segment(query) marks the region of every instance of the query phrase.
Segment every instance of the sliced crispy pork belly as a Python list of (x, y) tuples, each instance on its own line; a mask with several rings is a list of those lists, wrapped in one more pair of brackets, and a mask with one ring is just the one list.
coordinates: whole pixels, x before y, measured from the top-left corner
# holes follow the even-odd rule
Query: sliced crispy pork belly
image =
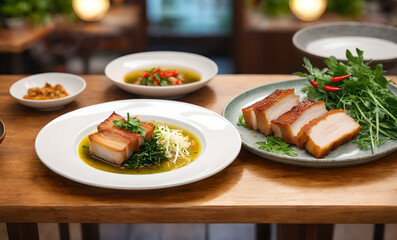
[(303, 133), (300, 139), (300, 145), (303, 146), (304, 145), (309, 152), (313, 154), (317, 158), (322, 158), (327, 155), (328, 155), (331, 150), (335, 150), (338, 146), (351, 140), (358, 135), (360, 129), (360, 125), (354, 119), (347, 115), (345, 110), (339, 109), (341, 110), (331, 110), (326, 114), (311, 121), (302, 128)]
[(146, 140), (150, 140), (153, 136), (155, 127), (152, 123), (146, 122), (142, 122), (141, 120), (141, 127), (145, 129), (145, 133), (146, 132), (144, 137)]
[(327, 113), (325, 105), (323, 101), (316, 102), (315, 100), (308, 99), (295, 106), (290, 110), (286, 112), (276, 119), (271, 122), (271, 127), (274, 133), (274, 137), (282, 138), (286, 143), (298, 145), (299, 143), (299, 139), (302, 134), (298, 135), (302, 127), (313, 119), (321, 116)]
[(90, 145), (90, 153), (93, 155), (113, 163), (119, 165), (120, 165), (128, 158), (132, 155), (133, 151), (132, 141), (130, 139), (108, 129), (106, 129), (99, 132), (89, 135)]
[(295, 105), (299, 104), (299, 96), (294, 93), (294, 89), (288, 89), (286, 90), (277, 90), (261, 101), (260, 100), (261, 104), (255, 105), (253, 108), (255, 115), (258, 129), (265, 135), (269, 135), (273, 133), (273, 131), (271, 128), (271, 121), (278, 118), (279, 116), (288, 111)]
[(107, 119), (97, 126), (98, 132), (94, 134), (89, 135), (90, 147), (90, 153), (93, 155), (118, 165), (122, 164), (125, 160), (129, 158), (133, 153), (138, 151), (141, 144), (143, 143), (144, 139), (150, 140), (154, 133), (154, 124), (145, 122), (140, 122), (142, 127), (145, 129), (146, 133), (144, 138), (141, 134), (136, 133), (116, 127), (113, 122), (114, 120), (121, 121), (125, 121), (125, 119), (119, 115), (113, 112)]
[(152, 137), (154, 133), (154, 127), (153, 123), (141, 122), (142, 127), (145, 129), (146, 133), (144, 137), (141, 135), (137, 133), (133, 133), (127, 130), (122, 129), (115, 127), (113, 122), (114, 120), (121, 121), (126, 121), (125, 119), (118, 114), (114, 112), (107, 118), (107, 119), (97, 126), (98, 131), (101, 131), (107, 129), (111, 129), (111, 130), (123, 135), (126, 135), (126, 137), (135, 138), (137, 138), (139, 142), (138, 147), (143, 143), (143, 139), (145, 139), (150, 140)]
[(265, 103), (266, 98), (253, 104), (247, 107), (242, 109), (243, 117), (246, 124), (248, 128), (255, 130), (257, 130), (258, 129), (256, 116), (254, 110), (254, 108), (261, 105)]
[(114, 123), (113, 122), (114, 120), (121, 121), (126, 121), (125, 119), (118, 114), (114, 112), (107, 118), (107, 119), (97, 126), (98, 131), (100, 131), (114, 127)]

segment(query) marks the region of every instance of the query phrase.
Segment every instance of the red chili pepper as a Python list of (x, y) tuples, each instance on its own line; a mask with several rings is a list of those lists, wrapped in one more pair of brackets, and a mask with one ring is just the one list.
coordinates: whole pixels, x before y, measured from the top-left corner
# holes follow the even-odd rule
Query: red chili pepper
[(162, 78), (163, 78), (167, 77), (167, 73), (165, 72), (159, 72), (159, 76)]
[(179, 72), (175, 71), (170, 71), (170, 74), (171, 72), (174, 77), (175, 75), (175, 77), (179, 75)]
[(142, 72), (141, 75), (141, 77), (146, 78), (150, 75), (149, 74), (148, 72)]
[(152, 74), (154, 74), (160, 71), (162, 69), (160, 67), (158, 68), (151, 73)]
[(317, 88), (317, 84), (318, 86), (317, 82), (316, 82), (312, 80), (313, 81), (309, 81), (310, 84), (315, 88)]
[(332, 83), (336, 83), (345, 79), (353, 75), (354, 74), (348, 74), (350, 75), (346, 75), (332, 78)]
[(179, 73), (175, 71), (169, 71), (165, 72), (159, 72), (159, 75), (161, 78), (165, 78), (175, 76), (175, 77), (179, 75)]
[(160, 85), (161, 81), (155, 80), (154, 83), (156, 85)]
[(343, 89), (339, 88), (327, 85), (323, 85), (323, 86), (326, 91), (333, 92), (342, 90)]
[(178, 80), (175, 84), (176, 85), (180, 85), (182, 83)]

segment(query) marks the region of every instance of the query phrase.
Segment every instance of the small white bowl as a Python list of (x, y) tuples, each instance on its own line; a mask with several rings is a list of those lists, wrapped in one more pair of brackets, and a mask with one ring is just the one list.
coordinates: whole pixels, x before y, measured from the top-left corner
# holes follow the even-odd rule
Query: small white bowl
[[(39, 109), (46, 110), (54, 110), (58, 109), (71, 102), (75, 100), (80, 93), (86, 88), (86, 83), (84, 79), (76, 75), (67, 73), (43, 73), (41, 74), (32, 75), (17, 81), (11, 86), (10, 91), (11, 96), (15, 98), (18, 102), (26, 106)], [(68, 94), (66, 97), (48, 100), (34, 100), (24, 99), (23, 96), (27, 94), (29, 88), (37, 87), (41, 88), (45, 86), (46, 82), (54, 86), (60, 83)]]
[[(127, 55), (116, 59), (111, 62), (106, 66), (105, 71), (106, 76), (117, 86), (128, 92), (144, 96), (160, 98), (176, 98), (197, 90), (206, 85), (218, 72), (218, 67), (215, 62), (203, 56), (195, 54), (182, 52), (160, 51), (154, 52), (146, 52)], [(198, 73), (201, 77), (200, 81), (184, 85), (172, 86), (148, 86), (125, 83), (124, 78), (127, 74), (133, 71), (158, 67), (170, 67), (190, 69)]]

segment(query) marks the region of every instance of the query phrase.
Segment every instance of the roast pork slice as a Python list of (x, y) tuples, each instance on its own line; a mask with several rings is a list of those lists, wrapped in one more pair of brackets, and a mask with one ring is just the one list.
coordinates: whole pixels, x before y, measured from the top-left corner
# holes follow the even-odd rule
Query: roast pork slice
[(128, 158), (132, 155), (133, 151), (132, 141), (128, 138), (124, 137), (124, 136), (117, 133), (108, 129), (106, 129), (99, 132), (89, 135), (90, 147), (90, 153), (95, 156), (103, 159), (115, 164), (120, 165)]
[(141, 121), (140, 124), (141, 122), (141, 127), (143, 127), (144, 128), (146, 133), (144, 137), (146, 140), (150, 140), (153, 137), (154, 133), (155, 127), (152, 123), (146, 122)]
[(269, 135), (273, 133), (273, 131), (271, 128), (271, 121), (278, 118), (279, 116), (288, 111), (295, 105), (299, 104), (299, 96), (294, 93), (294, 89), (289, 89), (285, 90), (277, 90), (260, 102), (262, 103), (253, 107), (256, 118), (257, 124), (258, 129), (265, 135)]
[(121, 121), (126, 121), (123, 117), (118, 114), (114, 112), (107, 118), (107, 119), (97, 126), (98, 131), (100, 131), (114, 127), (114, 123), (113, 122), (114, 120)]
[(256, 116), (254, 110), (255, 107), (265, 104), (266, 100), (266, 98), (253, 104), (247, 107), (242, 109), (243, 117), (246, 124), (248, 128), (255, 130), (257, 130), (258, 129)]
[(331, 150), (335, 150), (342, 144), (348, 142), (358, 135), (360, 129), (360, 125), (353, 118), (348, 115), (345, 110), (339, 109), (341, 110), (332, 110), (322, 116), (312, 120), (302, 128), (303, 133), (301, 139), (300, 137), (301, 146), (305, 145), (305, 147), (314, 157), (318, 158), (322, 158), (329, 154)]
[(133, 133), (133, 132), (115, 127), (113, 122), (114, 120), (119, 121), (126, 121), (125, 119), (118, 114), (114, 112), (107, 118), (107, 119), (97, 126), (98, 131), (103, 131), (101, 130), (109, 129), (127, 137), (131, 138), (136, 138), (138, 141), (138, 148), (143, 143), (144, 139), (150, 140), (153, 136), (155, 127), (152, 123), (144, 122), (140, 122), (143, 128), (145, 129), (146, 133), (144, 137), (141, 135), (137, 133)]
[(292, 144), (299, 145), (299, 139), (302, 134), (298, 135), (302, 127), (313, 119), (321, 116), (327, 113), (325, 105), (323, 101), (319, 101), (317, 102), (311, 99), (308, 99), (295, 106), (290, 110), (286, 112), (276, 119), (271, 122), (271, 127), (274, 133), (275, 137), (281, 138), (287, 143)]

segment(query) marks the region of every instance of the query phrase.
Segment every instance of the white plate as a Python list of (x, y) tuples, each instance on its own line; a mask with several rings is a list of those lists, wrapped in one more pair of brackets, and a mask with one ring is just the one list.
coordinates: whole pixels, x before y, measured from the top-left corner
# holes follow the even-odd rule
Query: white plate
[[(375, 160), (385, 156), (397, 150), (397, 140), (389, 140), (378, 148), (373, 155), (371, 150), (365, 151), (361, 150), (357, 144), (352, 141), (342, 145), (325, 157), (320, 159), (315, 158), (305, 150), (298, 149), (295, 145), (290, 147), (299, 155), (297, 157), (275, 154), (257, 148), (254, 144), (260, 141), (265, 141), (265, 136), (261, 133), (257, 131), (253, 131), (244, 127), (235, 125), (242, 114), (241, 109), (250, 105), (262, 99), (278, 89), (289, 89), (294, 88), (296, 94), (301, 96), (301, 100), (305, 98), (306, 94), (302, 92), (302, 88), (308, 84), (306, 79), (294, 79), (262, 85), (248, 90), (240, 94), (231, 100), (225, 107), (222, 114), (237, 128), (241, 136), (243, 146), (248, 150), (257, 155), (273, 161), (295, 165), (310, 167), (326, 168), (327, 167), (340, 167), (361, 164)], [(389, 84), (389, 88), (393, 94), (397, 95), (397, 87), (393, 85)]]
[[(11, 96), (15, 99), (20, 103), (26, 106), (39, 109), (48, 110), (53, 110), (58, 109), (71, 102), (75, 100), (80, 93), (86, 88), (86, 83), (84, 79), (79, 76), (73, 74), (65, 73), (40, 73), (42, 74), (37, 74), (26, 77), (17, 81), (11, 86), (10, 91)], [(37, 87), (41, 88), (45, 86), (45, 83), (48, 83), (54, 86), (57, 84), (61, 84), (65, 90), (69, 95), (65, 97), (61, 98), (54, 99), (48, 100), (36, 100), (24, 99), (23, 96), (27, 94), (29, 88)]]
[[(104, 188), (137, 190), (167, 188), (197, 181), (208, 177), (220, 171), (229, 165), (237, 156), (241, 147), (241, 141), (239, 133), (229, 122), (217, 113), (195, 105), (180, 102), (165, 100), (152, 100), (136, 99), (110, 102), (94, 105), (76, 110), (63, 115), (48, 123), (39, 133), (36, 139), (35, 146), (37, 154), (42, 162), (51, 170), (69, 179), (85, 184)], [(142, 120), (154, 120), (176, 125), (189, 130), (199, 138), (202, 144), (202, 151), (196, 160), (184, 167), (172, 171), (154, 174), (142, 175), (133, 175), (112, 173), (99, 170), (89, 166), (80, 159), (77, 152), (78, 145), (83, 138), (95, 130), (97, 125), (109, 116), (114, 111), (123, 116), (128, 112), (132, 115), (139, 115)]]
[[(160, 98), (176, 98), (197, 90), (205, 86), (218, 72), (218, 68), (215, 62), (203, 56), (195, 54), (180, 52), (159, 51), (157, 52), (146, 52), (127, 55), (116, 59), (111, 62), (106, 66), (105, 71), (106, 76), (115, 84), (123, 90), (139, 95)], [(149, 69), (157, 66), (176, 67), (193, 70), (198, 73), (201, 77), (200, 81), (184, 85), (172, 86), (147, 86), (125, 83), (123, 78), (129, 73), (136, 70)]]

